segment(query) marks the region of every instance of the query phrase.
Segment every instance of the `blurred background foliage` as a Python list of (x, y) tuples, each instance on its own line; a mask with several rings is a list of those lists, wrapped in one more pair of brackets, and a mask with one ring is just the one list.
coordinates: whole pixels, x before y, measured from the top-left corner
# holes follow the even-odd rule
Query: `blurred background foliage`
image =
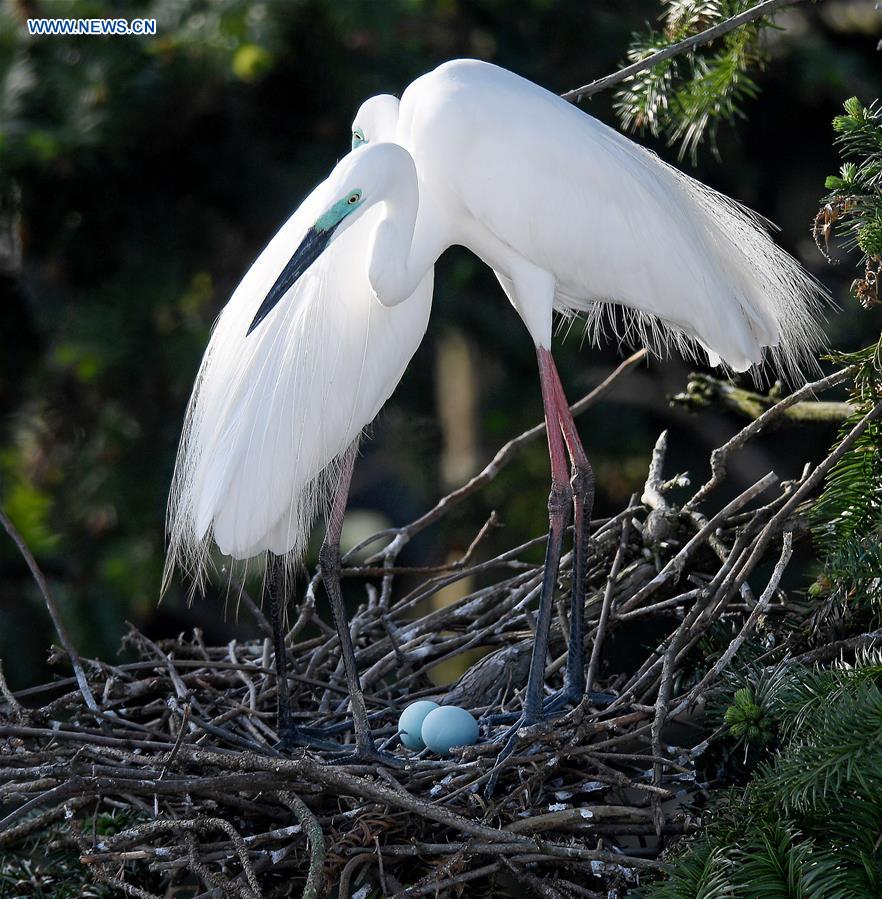
[[(249, 635), (251, 623), (223, 606), (223, 588), (188, 607), (185, 585), (177, 585), (157, 607), (164, 543), (164, 508), (184, 407), (213, 321), (244, 271), (302, 197), (348, 149), (350, 121), (361, 100), (377, 92), (399, 93), (413, 78), (444, 60), (466, 55), (491, 60), (561, 92), (618, 68), (637, 33), (659, 27), (657, 0), (519, 0), (129, 0), (0, 0), (0, 501), (32, 548), (55, 588), (77, 645), (86, 654), (112, 655), (129, 618), (150, 635), (199, 625), (212, 640)], [(451, 250), (439, 264), (432, 328), (395, 395), (374, 425), (357, 468), (351, 526), (405, 522), (486, 463), (499, 444), (539, 420), (541, 409), (530, 341), (488, 271), (464, 250)], [(715, 153), (701, 151), (687, 170), (781, 225), (781, 242), (828, 285), (843, 307), (829, 322), (830, 341), (844, 352), (864, 345), (880, 330), (880, 308), (863, 311), (848, 296), (855, 259), (831, 268), (812, 243), (810, 227), (828, 173), (838, 168), (828, 123), (852, 94), (867, 103), (879, 94), (878, 14), (870, 1), (830, 0), (789, 10), (763, 35), (765, 64), (753, 78), (746, 116), (715, 129)], [(598, 514), (617, 509), (639, 485), (657, 432), (669, 426), (671, 467), (703, 475), (708, 451), (728, 436), (736, 422), (721, 411), (692, 416), (665, 403), (684, 383), (688, 364), (673, 359), (638, 370), (581, 421), (599, 479)], [(494, 539), (512, 545), (541, 531), (547, 490), (547, 459), (538, 443), (462, 512), (409, 547), (410, 560), (438, 561), (461, 550), (493, 508), (506, 526)], [(42, 677), (51, 628), (23, 563), (6, 539), (0, 541), (0, 652), (14, 688)], [(785, 476), (797, 473), (813, 447), (820, 458), (836, 433), (816, 427), (809, 432), (793, 429), (743, 454), (737, 476), (746, 482), (774, 466)], [(155, 37), (28, 37), (24, 19), (37, 16), (157, 18)], [(560, 369), (574, 399), (615, 364), (617, 347), (582, 348), (577, 327), (559, 346)], [(676, 161), (665, 127), (650, 128), (639, 139)], [(614, 125), (613, 96), (604, 93), (582, 107)]]

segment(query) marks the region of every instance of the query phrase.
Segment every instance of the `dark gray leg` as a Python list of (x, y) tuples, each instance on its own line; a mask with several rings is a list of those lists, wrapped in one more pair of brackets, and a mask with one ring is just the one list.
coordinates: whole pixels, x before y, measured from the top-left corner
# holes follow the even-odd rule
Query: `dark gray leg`
[(284, 641), (285, 575), (283, 562), (277, 556), (269, 555), (267, 563), (266, 588), (269, 600), (270, 614), (273, 631), (274, 657), (277, 687), (277, 732), (280, 740), (276, 748), (287, 749), (302, 746), (326, 750), (335, 750), (339, 748), (336, 744), (322, 738), (321, 732), (314, 729), (300, 727), (293, 722), (286, 673), (287, 659)]
[(587, 588), (586, 577), (590, 523), (595, 491), (595, 480), (593, 471), (575, 425), (557, 370), (553, 368), (552, 374), (555, 384), (556, 403), (562, 432), (572, 464), (571, 484), (573, 493), (574, 515), (573, 572), (569, 645), (563, 692), (564, 703), (576, 704), (582, 700), (585, 688), (584, 621), (584, 610)]
[[(519, 719), (502, 737), (504, 743), (496, 761), (497, 767), (513, 753), (517, 743), (517, 732), (522, 728), (539, 722), (544, 718), (543, 697), (544, 678), (553, 608), (553, 597), (572, 498), (571, 487), (568, 482), (565, 446), (556, 409), (554, 381), (550, 374), (553, 364), (550, 353), (543, 349), (538, 349), (539, 370), (551, 465), (552, 483), (549, 499), (549, 530), (534, 641), (522, 715)], [(495, 787), (497, 776), (494, 772), (485, 789), (485, 795), (490, 795)]]
[(523, 717), (518, 726), (523, 727), (539, 722), (543, 716), (543, 693), (550, 629), (553, 612), (553, 597), (564, 537), (568, 522), (570, 500), (569, 485), (554, 482), (549, 497), (549, 513), (550, 523), (534, 642), (525, 697)]
[(319, 555), (319, 566), (322, 578), (330, 603), (338, 635), (350, 699), (356, 738), (356, 749), (353, 757), (360, 760), (381, 760), (387, 763), (399, 762), (395, 757), (376, 748), (371, 732), (357, 668), (357, 664), (344, 604), (340, 581), (341, 560), (340, 549), (340, 540), (357, 449), (354, 443), (345, 455), (338, 485), (330, 509), (326, 533)]
[(281, 741), (285, 742), (287, 734), (294, 730), (290, 707), (290, 700), (286, 676), (287, 660), (284, 642), (284, 634), (283, 611), (285, 604), (283, 589), (284, 574), (281, 561), (275, 555), (269, 555), (267, 563), (266, 588), (269, 600), (270, 615), (273, 631), (274, 656), (277, 690), (277, 728)]

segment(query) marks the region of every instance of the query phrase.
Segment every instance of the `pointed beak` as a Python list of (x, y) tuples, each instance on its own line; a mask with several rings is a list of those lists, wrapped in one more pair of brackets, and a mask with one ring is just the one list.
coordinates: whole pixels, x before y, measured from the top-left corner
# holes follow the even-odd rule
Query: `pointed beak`
[(287, 292), (328, 246), (334, 234), (334, 228), (318, 231), (314, 228), (309, 228), (302, 241), (265, 297), (249, 327), (246, 336), (250, 335), (279, 302)]

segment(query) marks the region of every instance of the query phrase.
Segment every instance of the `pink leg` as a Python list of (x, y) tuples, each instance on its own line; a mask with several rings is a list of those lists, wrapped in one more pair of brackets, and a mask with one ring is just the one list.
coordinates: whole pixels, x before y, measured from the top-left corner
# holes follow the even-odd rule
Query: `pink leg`
[(553, 608), (553, 593), (558, 571), (564, 536), (568, 522), (569, 508), (572, 493), (568, 478), (565, 444), (560, 426), (556, 387), (556, 374), (552, 357), (547, 350), (539, 348), (537, 354), (551, 465), (552, 481), (548, 504), (549, 510), (549, 533), (534, 644), (529, 671), (522, 724), (536, 723), (543, 715), (542, 695), (545, 668)]
[[(556, 377), (553, 360), (548, 350), (537, 348), (541, 389), (551, 465), (552, 481), (548, 503), (549, 513), (549, 533), (546, 550), (534, 641), (522, 714), (519, 719), (503, 736), (504, 744), (497, 757), (496, 768), (516, 749), (519, 728), (538, 723), (544, 717), (543, 686), (553, 608), (553, 596), (570, 508), (572, 490), (569, 482), (565, 445), (560, 423), (555, 383)], [(492, 795), (499, 775), (494, 772), (485, 788), (485, 797)]]
[(555, 364), (550, 360), (550, 375), (554, 382), (555, 400), (560, 426), (572, 464), (572, 475), (571, 484), (574, 508), (574, 554), (569, 647), (562, 700), (566, 703), (576, 703), (582, 700), (585, 687), (584, 633), (584, 610), (586, 595), (586, 577), (588, 546), (588, 537), (595, 490), (595, 478), (577, 430)]

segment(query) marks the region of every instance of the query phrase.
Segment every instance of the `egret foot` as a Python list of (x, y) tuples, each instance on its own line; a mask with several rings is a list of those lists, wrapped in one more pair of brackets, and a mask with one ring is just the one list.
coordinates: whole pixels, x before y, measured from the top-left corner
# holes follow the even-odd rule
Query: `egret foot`
[[(602, 708), (608, 706), (619, 697), (611, 693), (589, 691), (583, 695), (568, 690), (565, 687), (543, 700), (543, 719), (557, 717), (576, 707), (585, 699), (587, 703)], [(493, 726), (513, 723), (520, 720), (523, 716), (516, 712), (508, 712), (485, 716), (479, 720), (482, 725)], [(522, 723), (517, 727), (524, 727)]]
[(569, 689), (565, 687), (545, 699), (543, 705), (545, 715), (555, 716), (579, 705), (584, 701), (588, 704), (601, 708), (608, 706), (617, 698), (614, 694), (602, 692), (590, 691), (586, 693)]
[(345, 750), (346, 746), (327, 739), (325, 733), (319, 728), (300, 727), (292, 723), (279, 724), (278, 731), (279, 739), (273, 748), (283, 752), (303, 748), (332, 752)]
[(501, 766), (513, 753), (518, 743), (520, 731), (525, 728), (532, 727), (543, 722), (531, 716), (524, 714), (519, 717), (517, 721), (498, 738), (491, 742), (502, 742), (502, 747), (491, 770), (491, 775), (484, 790), (484, 798), (490, 800), (497, 784)]
[[(379, 748), (371, 741), (369, 745), (356, 746), (353, 751), (339, 758), (331, 760), (327, 764), (334, 765), (365, 764), (379, 764), (393, 768), (402, 768), (406, 765), (406, 761), (390, 752)], [(345, 750), (350, 747), (338, 747)]]
[[(338, 734), (353, 730), (357, 727), (354, 718), (348, 718), (332, 724), (328, 724), (314, 730), (328, 736), (334, 734)], [(368, 724), (386, 720), (390, 717), (389, 711), (384, 710), (367, 714)]]

